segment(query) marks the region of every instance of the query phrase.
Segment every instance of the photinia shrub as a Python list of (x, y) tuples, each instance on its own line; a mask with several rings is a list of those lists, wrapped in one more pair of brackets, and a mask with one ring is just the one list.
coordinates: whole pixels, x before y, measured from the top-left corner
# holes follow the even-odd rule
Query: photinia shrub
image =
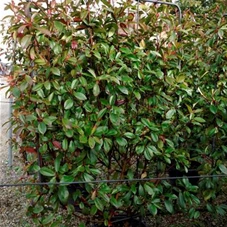
[(179, 180), (168, 180), (168, 176), (190, 176), (190, 171), (195, 168), (193, 174), (208, 175), (227, 174), (225, 159), (227, 150), (226, 141), (227, 124), (226, 113), (226, 45), (224, 39), (226, 32), (226, 24), (221, 7), (216, 6), (203, 14), (196, 15), (188, 11), (184, 12), (183, 24), (178, 24), (177, 16), (170, 8), (148, 4), (139, 4), (129, 1), (124, 1), (113, 6), (107, 1), (78, 1), (66, 0), (62, 3), (37, 1), (21, 1), (17, 6), (13, 2), (7, 6), (13, 13), (5, 40), (12, 49), (9, 54), (13, 62), (12, 79), (9, 91), (14, 96), (13, 114), (12, 121), (15, 135), (19, 138), (14, 142), (23, 158), (25, 171), (34, 177), (32, 181), (50, 183), (50, 185), (31, 187), (28, 196), (34, 202), (27, 210), (38, 226), (59, 226), (63, 217), (54, 215), (61, 205), (68, 210), (69, 217), (77, 211), (85, 215), (87, 221), (100, 223), (111, 226), (114, 219), (121, 216), (130, 217), (153, 215), (160, 213), (189, 212), (190, 218), (197, 218), (200, 214), (198, 209), (204, 206), (211, 212), (223, 214), (227, 206), (219, 204), (215, 207), (213, 200), (221, 190), (224, 181), (217, 177), (207, 178), (194, 181), (186, 178)]

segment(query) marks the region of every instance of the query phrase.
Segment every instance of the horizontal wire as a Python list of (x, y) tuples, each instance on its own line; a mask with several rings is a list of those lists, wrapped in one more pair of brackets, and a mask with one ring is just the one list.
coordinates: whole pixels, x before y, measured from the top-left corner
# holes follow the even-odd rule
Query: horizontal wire
[(57, 185), (61, 186), (68, 185), (89, 184), (107, 183), (134, 182), (156, 181), (170, 180), (185, 179), (193, 179), (212, 178), (216, 177), (223, 178), (227, 178), (227, 175), (201, 175), (199, 176), (193, 176), (173, 177), (164, 177), (150, 178), (146, 178), (140, 179), (142, 178), (129, 179), (109, 180), (99, 180), (85, 181), (65, 182), (37, 182), (33, 183), (29, 182), (19, 183), (7, 184), (0, 184), (0, 188), (3, 187), (15, 187), (34, 186), (52, 186)]
[(16, 102), (4, 101), (0, 101), (0, 103), (14, 103)]

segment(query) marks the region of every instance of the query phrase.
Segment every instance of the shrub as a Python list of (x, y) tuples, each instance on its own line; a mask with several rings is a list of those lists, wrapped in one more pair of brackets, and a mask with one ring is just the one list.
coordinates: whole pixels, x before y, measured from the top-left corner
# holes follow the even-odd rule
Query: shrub
[[(23, 1), (17, 6), (12, 3), (7, 6), (14, 12), (5, 40), (14, 44), (13, 53), (14, 68), (10, 91), (15, 99), (13, 118), (14, 133), (22, 139), (17, 145), (24, 158), (25, 171), (34, 175), (34, 180), (52, 183), (41, 188), (32, 187), (28, 195), (33, 201), (33, 205), (29, 207), (28, 212), (39, 226), (57, 226), (62, 218), (56, 219), (54, 214), (62, 204), (71, 215), (76, 210), (86, 215), (86, 219), (110, 225), (115, 216), (122, 215), (127, 217), (144, 216), (150, 213), (154, 216), (159, 212), (189, 211), (190, 217), (198, 218), (201, 202), (205, 199), (208, 210), (223, 213), (226, 207), (219, 205), (217, 208), (210, 202), (220, 190), (222, 182), (218, 177), (201, 179), (198, 187), (186, 178), (173, 183), (167, 179), (170, 170), (179, 171), (183, 177), (195, 162), (201, 175), (227, 173), (225, 165), (226, 141), (226, 67), (224, 63), (226, 57), (224, 37), (226, 33), (226, 23), (219, 8), (215, 8), (202, 16), (196, 16), (188, 11), (184, 13), (184, 20), (181, 25), (177, 24), (176, 16), (164, 6), (159, 7), (143, 5), (139, 8), (129, 0), (113, 7), (105, 0), (88, 3), (65, 0), (61, 5), (52, 1), (45, 4), (38, 1), (30, 2)], [(204, 22), (204, 18), (210, 22)]]

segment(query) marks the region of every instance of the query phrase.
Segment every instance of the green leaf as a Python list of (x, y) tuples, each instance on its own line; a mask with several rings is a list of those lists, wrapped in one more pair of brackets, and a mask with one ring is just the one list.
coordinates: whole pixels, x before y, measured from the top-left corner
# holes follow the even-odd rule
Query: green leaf
[(32, 89), (32, 90), (37, 92), (38, 91), (41, 89), (42, 89), (43, 85), (42, 83), (39, 83), (35, 85)]
[(146, 127), (151, 128), (152, 128), (153, 125), (152, 124), (149, 119), (143, 118), (142, 117), (141, 121)]
[(157, 211), (157, 207), (153, 204), (149, 204), (148, 207), (148, 209), (153, 216), (157, 215), (158, 209)]
[(73, 65), (78, 63), (78, 59), (74, 57), (70, 57), (68, 60), (68, 61), (71, 65), (72, 63)]
[(55, 176), (55, 172), (47, 167), (43, 167), (40, 169), (40, 173), (44, 176), (52, 177)]
[(83, 101), (87, 99), (87, 98), (83, 93), (79, 92), (75, 92), (74, 95), (78, 100)]
[(96, 128), (94, 135), (99, 136), (106, 134), (108, 130), (108, 127), (106, 126), (98, 126), (100, 127)]
[(118, 86), (118, 89), (124, 94), (128, 95), (129, 93), (128, 89), (124, 86)]
[(93, 176), (87, 173), (83, 173), (85, 174), (82, 176), (84, 176), (84, 180), (87, 182), (93, 181), (94, 180)]
[(104, 210), (104, 206), (102, 201), (98, 198), (96, 197), (94, 201), (95, 205), (96, 206), (98, 210), (103, 211)]
[(42, 58), (38, 58), (40, 59), (36, 59), (35, 62), (37, 64), (41, 66), (47, 65), (46, 64), (46, 60)]
[(89, 12), (88, 11), (84, 9), (85, 10), (81, 10), (80, 13), (80, 19), (83, 20), (87, 18)]
[(88, 73), (89, 71), (91, 75), (95, 78), (96, 78), (96, 74), (94, 70), (90, 68), (89, 70), (88, 68)]
[(42, 224), (45, 225), (46, 225), (52, 222), (55, 216), (53, 215), (55, 214), (50, 214), (42, 220)]
[(206, 120), (200, 117), (196, 117), (194, 118), (193, 119), (193, 120), (198, 122), (201, 123), (205, 123), (206, 121)]
[(107, 113), (107, 108), (103, 108), (105, 109), (100, 110), (97, 116), (99, 120), (100, 119), (105, 115), (106, 111)]
[(28, 86), (29, 85), (27, 81), (23, 81), (20, 85), (20, 91), (22, 92), (26, 90)]
[(134, 134), (130, 132), (126, 132), (124, 135), (125, 137), (131, 139), (135, 138), (135, 134)]
[(78, 79), (74, 79), (71, 84), (71, 89), (76, 89), (78, 85)]
[(44, 99), (45, 95), (43, 90), (41, 89), (38, 91), (37, 92), (38, 96), (42, 98), (43, 99)]
[(158, 135), (155, 133), (151, 133), (151, 137), (153, 141), (153, 142), (157, 143), (159, 139)]
[(145, 182), (144, 187), (145, 191), (150, 195), (153, 196), (155, 193), (152, 187), (146, 183)]
[(179, 195), (178, 200), (179, 204), (182, 208), (186, 208), (186, 206), (183, 194), (180, 192)]
[(26, 34), (28, 35), (26, 35), (22, 38), (20, 42), (22, 49), (26, 49), (31, 43), (32, 35)]
[(21, 93), (19, 89), (17, 87), (13, 87), (12, 92), (12, 93), (15, 98), (19, 98)]
[(63, 175), (61, 178), (60, 182), (63, 183), (69, 183), (74, 181), (74, 177), (73, 176)]
[(155, 124), (148, 119), (146, 118), (142, 118), (141, 121), (144, 125), (153, 131), (159, 131), (159, 130)]
[(33, 207), (33, 211), (36, 215), (37, 214), (41, 213), (44, 209), (44, 207), (42, 205), (36, 204), (34, 208)]
[(151, 160), (154, 155), (152, 149), (149, 149), (149, 147), (146, 147), (144, 151), (144, 155), (147, 160)]
[(143, 145), (137, 145), (136, 148), (136, 153), (138, 154), (142, 154), (144, 152), (145, 146)]
[(109, 152), (111, 150), (112, 144), (112, 140), (107, 138), (104, 138), (104, 150), (105, 152)]
[(183, 83), (185, 80), (185, 75), (180, 75), (176, 77), (176, 82), (179, 83)]
[(138, 189), (139, 193), (139, 196), (144, 196), (144, 187), (140, 184)]
[(93, 95), (97, 97), (100, 93), (100, 88), (98, 84), (96, 82), (93, 88)]
[(83, 135), (80, 135), (79, 138), (80, 143), (86, 144), (88, 140), (87, 141), (87, 136)]
[(74, 134), (74, 130), (72, 129), (68, 129), (65, 131), (65, 135), (69, 138), (72, 138)]
[(205, 201), (209, 200), (213, 195), (213, 191), (211, 190), (204, 190), (203, 192), (203, 196)]
[(89, 146), (92, 150), (95, 146), (95, 141), (94, 137), (92, 137), (90, 136), (88, 141), (89, 145)]
[[(90, 213), (93, 217), (95, 214), (96, 214), (98, 210), (96, 206), (94, 204), (91, 208)], [(85, 227), (85, 226), (84, 225), (84, 227)]]
[(174, 109), (169, 109), (171, 110), (167, 111), (166, 115), (166, 119), (171, 119), (174, 115), (176, 112), (176, 110)]
[(196, 219), (200, 217), (200, 212), (198, 211), (197, 210), (194, 214), (194, 218)]
[(73, 100), (69, 98), (70, 99), (67, 99), (64, 103), (64, 109), (67, 110), (72, 108), (74, 104)]
[(56, 121), (57, 117), (55, 116), (47, 116), (49, 117), (45, 117), (43, 120), (43, 121), (45, 124), (50, 126), (50, 124), (51, 126), (53, 122)]
[(72, 138), (74, 134), (74, 130), (72, 129), (67, 129), (66, 131), (65, 129), (65, 134), (68, 138)]
[(126, 146), (127, 144), (127, 140), (125, 138), (119, 137), (117, 139), (116, 137), (116, 142), (121, 146)]
[(54, 27), (60, 32), (62, 32), (64, 28), (64, 24), (59, 21), (54, 21)]
[(109, 98), (109, 103), (111, 106), (115, 105), (116, 101), (116, 96), (115, 95), (111, 95)]
[(151, 154), (154, 153), (156, 155), (161, 155), (161, 152), (157, 150), (157, 148), (155, 146), (151, 145), (147, 145), (146, 149), (148, 149)]
[(67, 139), (63, 139), (62, 144), (62, 149), (65, 151), (69, 150), (68, 149), (68, 140)]
[(59, 186), (58, 191), (58, 197), (60, 201), (64, 204), (66, 204), (68, 200), (69, 196), (69, 192), (67, 188), (67, 186)]
[(120, 123), (119, 115), (118, 115), (114, 113), (110, 113), (110, 117), (109, 115), (111, 123), (114, 125), (119, 125)]
[(227, 175), (227, 168), (222, 164), (220, 164), (219, 167), (220, 171), (226, 175)]
[(217, 107), (214, 105), (210, 105), (210, 108), (209, 108), (212, 113), (215, 114), (217, 113)]
[(51, 89), (51, 85), (50, 81), (45, 81), (44, 86), (46, 90), (50, 90)]
[(118, 209), (119, 208), (122, 206), (122, 202), (119, 200), (118, 200), (112, 196), (110, 200), (110, 202), (114, 207)]
[(141, 99), (141, 95), (139, 91), (133, 91), (134, 94), (138, 101), (139, 100)]
[(38, 130), (41, 134), (45, 134), (45, 133), (47, 129), (46, 124), (44, 122), (40, 122), (38, 125)]
[(75, 151), (76, 150), (76, 146), (74, 142), (74, 141), (71, 140), (69, 144), (69, 149), (68, 147), (69, 151), (70, 153), (71, 151), (71, 153)]
[(60, 76), (61, 74), (60, 69), (55, 67), (53, 67), (52, 69), (51, 67), (51, 72), (55, 75)]
[(62, 157), (61, 155), (58, 155), (56, 159), (55, 158), (54, 163), (55, 171), (58, 172), (59, 170)]
[(159, 52), (155, 51), (150, 51), (150, 55), (151, 54), (156, 57), (160, 57), (161, 59), (161, 54)]
[(165, 200), (164, 203), (166, 208), (169, 213), (173, 213), (174, 210), (173, 207), (172, 201), (168, 200)]

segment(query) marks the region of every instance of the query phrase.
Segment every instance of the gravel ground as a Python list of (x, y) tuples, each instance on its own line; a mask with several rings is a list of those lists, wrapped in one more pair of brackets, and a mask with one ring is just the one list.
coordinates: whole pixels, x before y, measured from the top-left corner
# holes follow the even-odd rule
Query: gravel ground
[[(1, 191), (0, 196), (0, 227), (18, 227), (27, 226), (21, 223), (30, 223), (25, 217), (26, 207), (25, 188), (7, 187), (1, 187), (0, 190)], [(20, 177), (14, 166), (11, 168), (9, 168), (8, 163), (8, 147), (9, 147), (7, 143), (9, 136), (7, 129), (9, 125), (2, 126), (9, 118), (9, 104), (9, 100), (5, 96), (6, 88), (1, 89), (3, 87), (6, 85), (6, 81), (4, 78), (0, 78), (0, 119), (0, 183), (2, 184), (13, 183), (17, 181)], [(17, 163), (18, 161), (18, 157), (14, 156), (14, 162)]]

